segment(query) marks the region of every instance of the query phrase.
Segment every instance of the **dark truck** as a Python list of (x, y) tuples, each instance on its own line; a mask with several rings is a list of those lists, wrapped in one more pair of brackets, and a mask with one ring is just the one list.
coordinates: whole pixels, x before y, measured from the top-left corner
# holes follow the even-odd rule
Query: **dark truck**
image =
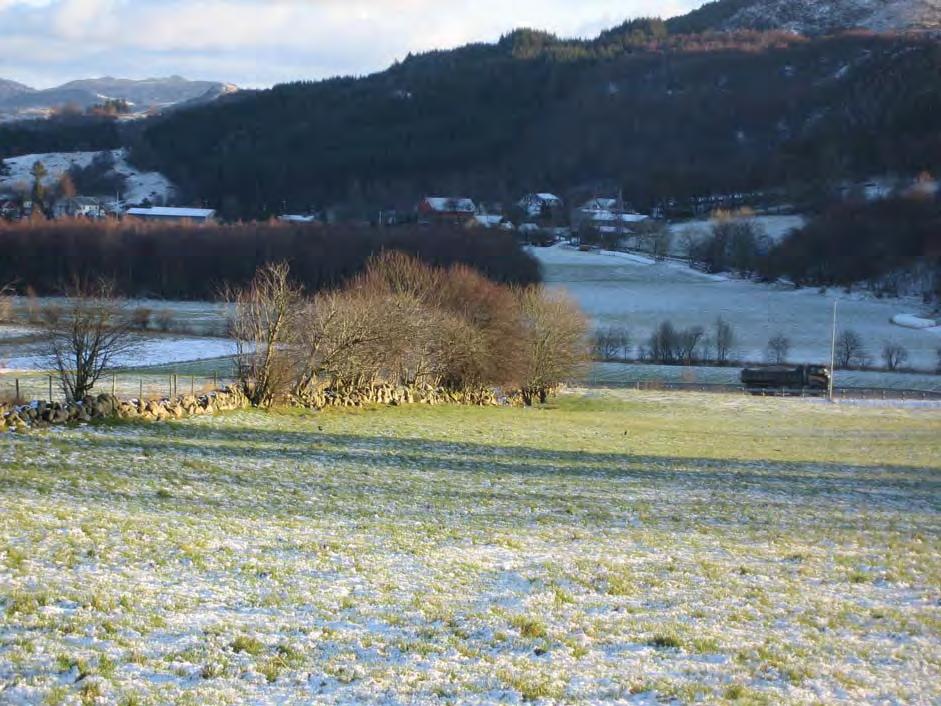
[(797, 366), (775, 366), (744, 369), (741, 375), (741, 381), (749, 392), (777, 391), (798, 393), (811, 392), (826, 392), (829, 388), (831, 377), (831, 373), (828, 367), (817, 365), (801, 365)]

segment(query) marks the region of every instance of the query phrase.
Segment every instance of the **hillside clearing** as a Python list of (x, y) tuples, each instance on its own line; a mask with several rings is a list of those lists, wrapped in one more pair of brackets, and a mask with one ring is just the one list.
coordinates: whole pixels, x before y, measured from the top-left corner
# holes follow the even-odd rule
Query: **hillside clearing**
[[(42, 162), (48, 172), (44, 182), (47, 187), (54, 186), (58, 181), (73, 165), (84, 168), (89, 166), (101, 152), (57, 152), (53, 153), (31, 154), (8, 158), (3, 160), (10, 171), (8, 176), (0, 176), (0, 193), (12, 191), (19, 185), (29, 187), (33, 180), (30, 172), (37, 161)], [(128, 203), (139, 203), (147, 200), (164, 202), (170, 198), (173, 192), (173, 185), (163, 176), (156, 172), (142, 172), (129, 164), (126, 149), (110, 150), (115, 160), (115, 171), (127, 179), (121, 196)], [(95, 196), (111, 196), (107, 194), (98, 194)]]
[(602, 702), (894, 703), (929, 704), (941, 698), (941, 625), (936, 617), (941, 583), (941, 413), (935, 410), (866, 409), (732, 397), (595, 391), (568, 395), (552, 409), (403, 408), (315, 415), (242, 413), (164, 425), (78, 428), (0, 438), (0, 699), (5, 703), (221, 703)]

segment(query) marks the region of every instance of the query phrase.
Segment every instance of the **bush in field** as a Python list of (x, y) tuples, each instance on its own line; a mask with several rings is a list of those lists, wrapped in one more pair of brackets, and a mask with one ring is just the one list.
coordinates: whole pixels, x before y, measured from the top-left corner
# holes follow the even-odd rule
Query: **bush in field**
[(861, 337), (858, 333), (852, 330), (844, 330), (838, 337), (836, 343), (836, 364), (839, 369), (848, 369), (861, 368), (867, 366), (871, 361)]
[(736, 342), (736, 336), (733, 326), (720, 316), (715, 323), (715, 335), (714, 339), (715, 355), (715, 361), (718, 365), (723, 366), (728, 365)]
[(0, 289), (0, 323), (12, 322), (13, 318), (13, 305), (12, 296), (13, 290), (12, 286), (2, 286)]
[(401, 253), (385, 253), (371, 260), (365, 272), (342, 289), (316, 295), (306, 306), (301, 331), (305, 358), (300, 388), (326, 378), (344, 386), (354, 387), (380, 380), (392, 380), (404, 384), (426, 383), (464, 389), (482, 385), (508, 385), (515, 382), (520, 365), (519, 323), (512, 291), (461, 265), (445, 270), (430, 267)]
[(779, 333), (770, 338), (766, 347), (765, 355), (767, 362), (777, 365), (786, 364), (791, 348), (791, 342), (788, 337)]
[(174, 314), (170, 309), (165, 309), (160, 311), (156, 314), (155, 321), (157, 328), (164, 333), (170, 331), (174, 323)]
[(571, 379), (588, 360), (588, 327), (587, 320), (574, 302), (566, 294), (535, 286), (523, 289), (518, 293), (522, 327), (521, 343), (523, 347), (524, 365), (521, 386), (524, 402), (530, 406), (537, 400), (543, 404), (552, 390)]
[(761, 229), (746, 213), (729, 214), (723, 212), (716, 215), (711, 235), (702, 241), (692, 245), (689, 254), (692, 261), (699, 262), (708, 272), (722, 272), (731, 271), (750, 276), (757, 271), (761, 257), (761, 253), (766, 247), (766, 238)]
[(682, 330), (676, 329), (671, 321), (663, 321), (650, 337), (645, 348), (645, 358), (650, 362), (666, 365), (691, 365), (700, 361), (705, 357), (702, 350), (705, 339), (705, 330), (699, 326), (694, 326)]
[(515, 290), (489, 280), (463, 265), (437, 269), (403, 253), (389, 252), (371, 259), (364, 272), (343, 287), (307, 297), (291, 282), (286, 265), (265, 266), (259, 272), (250, 287), (228, 291), (236, 310), (231, 329), (239, 345), (239, 378), (253, 403), (264, 408), (291, 394), (301, 398), (323, 387), (353, 392), (379, 383), (434, 386), (460, 392), (496, 387), (522, 390), (526, 402), (544, 401), (553, 390), (578, 372), (587, 355), (587, 323), (578, 308), (564, 297), (538, 287)]
[(892, 341), (885, 341), (882, 351), (882, 359), (886, 368), (890, 371), (895, 371), (904, 366), (909, 361), (909, 353), (907, 349), (899, 343)]
[(149, 327), (152, 311), (145, 307), (138, 307), (132, 311), (131, 316), (132, 325), (136, 328), (145, 330)]
[(235, 310), (232, 322), (232, 334), (237, 346), (236, 362), (239, 380), (243, 383), (244, 392), (254, 406), (266, 408), (287, 395), (295, 378), (295, 355), (293, 345), (297, 331), (298, 317), (301, 307), (301, 294), (299, 289), (290, 282), (288, 265), (282, 263), (266, 265), (259, 270), (249, 287), (242, 290), (230, 292), (227, 298)]

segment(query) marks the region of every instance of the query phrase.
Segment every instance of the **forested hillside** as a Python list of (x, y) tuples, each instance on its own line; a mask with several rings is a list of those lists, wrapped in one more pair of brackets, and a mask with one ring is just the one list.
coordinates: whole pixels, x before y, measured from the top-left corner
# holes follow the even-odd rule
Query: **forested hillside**
[(941, 46), (929, 36), (853, 34), (812, 39), (787, 34), (757, 32), (676, 34), (676, 24), (647, 20), (630, 22), (589, 42), (561, 40), (536, 31), (517, 31), (498, 43), (414, 56), (375, 76), (283, 85), (236, 100), (181, 112), (151, 121), (135, 144), (134, 159), (171, 177), (192, 200), (205, 200), (231, 218), (333, 205), (406, 207), (424, 192), (459, 193), (506, 202), (526, 189), (549, 189), (564, 193), (576, 186), (621, 186), (632, 203), (642, 208), (667, 198), (774, 188), (819, 195), (823, 185), (880, 173), (934, 171), (941, 157)]
[(32, 153), (96, 151), (115, 149), (122, 145), (121, 127), (116, 120), (104, 117), (78, 115), (16, 122), (0, 123), (0, 159)]

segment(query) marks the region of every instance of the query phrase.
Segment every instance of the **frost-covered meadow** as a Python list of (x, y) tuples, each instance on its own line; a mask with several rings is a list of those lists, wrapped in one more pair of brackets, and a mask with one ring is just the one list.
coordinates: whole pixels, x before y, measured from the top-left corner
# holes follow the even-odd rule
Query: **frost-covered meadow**
[(941, 412), (929, 409), (849, 408), (795, 400), (757, 400), (738, 397), (595, 391), (569, 394), (551, 409), (397, 408), (321, 415), (244, 413), (148, 426), (103, 426), (5, 435), (0, 445), (0, 703), (158, 704), (409, 703), (758, 703), (933, 704), (941, 696)]
[(599, 326), (624, 325), (632, 332), (635, 346), (643, 343), (661, 321), (669, 320), (679, 327), (701, 325), (708, 330), (720, 315), (735, 326), (737, 341), (733, 355), (752, 361), (762, 361), (768, 340), (780, 332), (792, 340), (791, 358), (796, 362), (829, 363), (834, 299), (839, 301), (839, 327), (859, 332), (874, 363), (880, 364), (880, 352), (886, 341), (901, 343), (910, 352), (910, 365), (916, 369), (933, 372), (938, 364), (938, 350), (941, 345), (941, 326), (919, 330), (893, 324), (891, 320), (901, 314), (935, 317), (917, 298), (879, 299), (858, 292), (850, 295), (834, 290), (821, 294), (815, 289), (795, 289), (782, 285), (769, 285), (705, 274), (677, 262), (654, 263), (646, 258), (582, 252), (563, 246), (531, 250), (542, 265), (546, 283), (566, 288)]

